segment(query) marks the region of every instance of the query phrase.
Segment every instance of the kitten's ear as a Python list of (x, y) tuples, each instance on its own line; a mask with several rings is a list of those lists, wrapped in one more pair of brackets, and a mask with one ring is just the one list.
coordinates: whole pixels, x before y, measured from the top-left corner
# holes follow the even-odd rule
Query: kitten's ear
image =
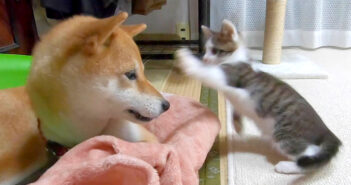
[(213, 32), (206, 26), (202, 25), (201, 28), (204, 36), (206, 40), (209, 38), (213, 35)]
[(231, 35), (235, 41), (236, 40), (238, 39), (238, 33), (236, 28), (234, 24), (230, 21), (226, 19), (224, 19), (222, 23), (222, 25), (220, 33), (226, 35)]

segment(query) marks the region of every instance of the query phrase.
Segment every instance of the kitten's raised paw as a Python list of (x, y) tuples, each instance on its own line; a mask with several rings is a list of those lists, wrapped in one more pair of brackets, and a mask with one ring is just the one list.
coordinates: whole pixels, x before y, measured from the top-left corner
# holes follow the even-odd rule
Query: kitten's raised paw
[(192, 54), (190, 50), (186, 48), (182, 48), (182, 49), (177, 50), (175, 54), (176, 56), (176, 58), (181, 59), (181, 58), (185, 58), (191, 56), (192, 56)]
[(190, 75), (196, 72), (197, 68), (198, 68), (200, 63), (197, 58), (193, 56), (193, 55), (189, 49), (183, 48), (184, 49), (177, 50), (175, 54), (177, 61), (176, 66), (183, 72), (187, 75)]
[(291, 161), (280, 161), (279, 163), (275, 165), (275, 170), (277, 173), (288, 174), (298, 174), (303, 173), (302, 169), (298, 166), (297, 165), (295, 162)]

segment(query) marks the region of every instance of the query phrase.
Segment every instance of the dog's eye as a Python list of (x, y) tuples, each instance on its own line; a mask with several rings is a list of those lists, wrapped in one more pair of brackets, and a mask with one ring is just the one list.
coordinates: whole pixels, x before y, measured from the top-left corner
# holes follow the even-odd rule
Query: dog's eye
[(135, 80), (137, 77), (136, 72), (137, 71), (134, 70), (130, 71), (126, 73), (125, 74), (126, 77), (130, 80)]

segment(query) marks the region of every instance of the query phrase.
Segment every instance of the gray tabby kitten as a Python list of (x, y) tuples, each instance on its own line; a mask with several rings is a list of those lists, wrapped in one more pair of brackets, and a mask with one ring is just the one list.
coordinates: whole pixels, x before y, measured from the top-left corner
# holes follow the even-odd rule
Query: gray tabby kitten
[(177, 51), (178, 64), (184, 73), (203, 82), (203, 84), (223, 92), (226, 97), (233, 105), (240, 115), (246, 116), (252, 119), (261, 131), (264, 137), (271, 139), (273, 146), (292, 160), (290, 161), (281, 161), (275, 165), (276, 172), (289, 174), (294, 173), (304, 173), (321, 166), (329, 161), (338, 151), (341, 142), (326, 126), (316, 112), (308, 102), (290, 86), (282, 81), (266, 73), (257, 70), (251, 67), (247, 53), (247, 49), (242, 43), (234, 25), (230, 21), (224, 20), (220, 32), (214, 32), (203, 26), (202, 28), (204, 33), (208, 38), (206, 45), (206, 53), (202, 61), (193, 56), (189, 50), (185, 49)]

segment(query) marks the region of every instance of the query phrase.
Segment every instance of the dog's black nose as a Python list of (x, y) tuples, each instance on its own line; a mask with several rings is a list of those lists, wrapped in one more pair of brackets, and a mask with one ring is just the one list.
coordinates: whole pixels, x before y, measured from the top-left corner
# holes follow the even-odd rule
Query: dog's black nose
[(162, 100), (162, 107), (163, 111), (167, 111), (170, 107), (170, 105), (168, 101), (164, 100), (163, 102)]

